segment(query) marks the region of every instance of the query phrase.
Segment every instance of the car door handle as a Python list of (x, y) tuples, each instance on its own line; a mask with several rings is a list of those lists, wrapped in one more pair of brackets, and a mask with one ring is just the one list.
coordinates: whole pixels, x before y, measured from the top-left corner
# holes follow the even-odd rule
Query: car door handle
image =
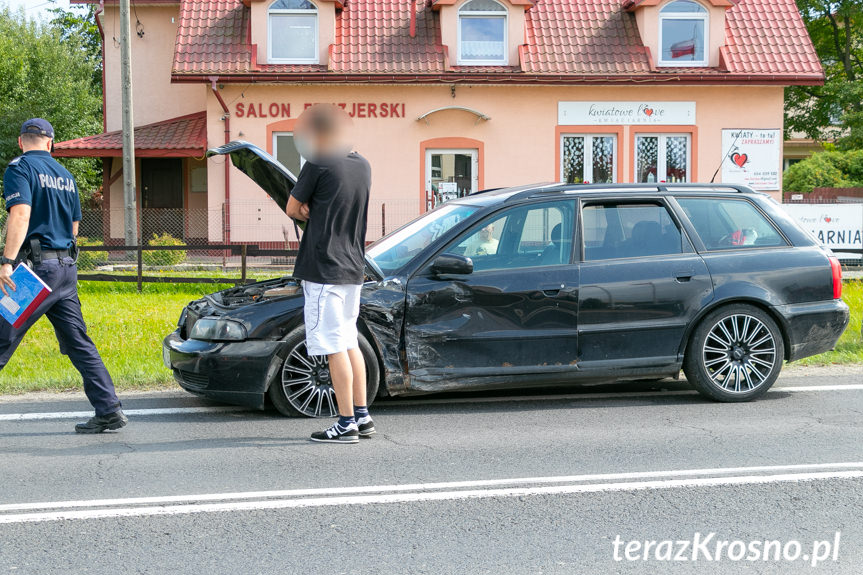
[(553, 297), (559, 294), (560, 291), (565, 288), (565, 284), (553, 284), (545, 285), (540, 288), (545, 295), (549, 297)]
[(676, 281), (680, 283), (684, 283), (688, 282), (693, 278), (694, 272), (690, 270), (679, 270), (674, 273)]

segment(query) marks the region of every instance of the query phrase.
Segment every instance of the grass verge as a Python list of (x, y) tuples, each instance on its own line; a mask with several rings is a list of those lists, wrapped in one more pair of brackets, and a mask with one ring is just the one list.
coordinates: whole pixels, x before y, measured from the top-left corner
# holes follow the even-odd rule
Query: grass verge
[[(161, 342), (164, 336), (174, 330), (182, 308), (190, 301), (228, 286), (208, 284), (146, 284), (143, 292), (138, 294), (134, 284), (95, 282), (80, 282), (80, 296), (90, 335), (96, 344), (119, 390), (160, 388), (172, 383), (172, 376), (161, 360)], [(80, 389), (81, 379), (67, 357), (61, 354), (50, 323), (43, 318), (31, 329), (8, 364), (0, 373), (0, 394), (15, 394), (34, 391), (59, 391)], [(843, 298), (852, 309), (851, 322), (834, 351), (799, 361), (801, 365), (863, 364), (863, 343), (860, 331), (863, 314), (863, 281), (846, 281)]]

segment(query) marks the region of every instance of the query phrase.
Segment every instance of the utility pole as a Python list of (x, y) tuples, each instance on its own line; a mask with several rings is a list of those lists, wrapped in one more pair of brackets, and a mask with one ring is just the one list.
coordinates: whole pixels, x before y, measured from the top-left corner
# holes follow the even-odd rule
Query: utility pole
[(136, 176), (135, 171), (135, 156), (132, 88), (130, 25), (130, 0), (119, 0), (120, 9), (121, 61), (123, 156), (124, 219), (125, 235), (125, 242), (127, 246), (138, 245)]

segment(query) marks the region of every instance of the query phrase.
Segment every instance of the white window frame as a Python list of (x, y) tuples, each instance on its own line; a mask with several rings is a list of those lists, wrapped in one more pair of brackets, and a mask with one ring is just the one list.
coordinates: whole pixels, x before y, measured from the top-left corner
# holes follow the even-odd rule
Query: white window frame
[(559, 173), (560, 182), (565, 182), (565, 172), (566, 166), (564, 162), (564, 142), (565, 138), (584, 138), (584, 163), (582, 178), (577, 183), (582, 183), (586, 181), (593, 183), (592, 178), (586, 178), (588, 169), (592, 177), (593, 157), (593, 138), (598, 137), (610, 137), (613, 141), (613, 154), (612, 183), (618, 183), (618, 178), (619, 144), (617, 134), (613, 133), (562, 133), (560, 141), (560, 175)]
[[(319, 52), (320, 23), (319, 10), (316, 3), (309, 0), (312, 5), (315, 6), (315, 10), (301, 9), (282, 9), (268, 8), (267, 17), (267, 28), (268, 32), (267, 41), (267, 51), (268, 63), (285, 64), (318, 64), (320, 59)], [(277, 58), (272, 55), (273, 21), (272, 14), (294, 14), (299, 15), (314, 16), (315, 23), (314, 28), (315, 32), (314, 53), (314, 57), (306, 59), (282, 58)], [(279, 0), (274, 0), (274, 3)]]
[[(674, 0), (666, 4), (659, 12), (659, 24), (658, 28), (659, 44), (659, 55), (657, 66), (670, 67), (705, 67), (709, 66), (710, 54), (709, 55), (710, 47), (709, 35), (710, 27), (710, 15), (709, 8), (696, 0), (689, 0), (700, 4), (705, 11), (704, 13), (669, 13), (663, 14), (662, 10), (670, 5), (675, 3), (678, 0)], [(692, 60), (682, 61), (668, 60), (664, 60), (663, 41), (664, 20), (700, 20), (703, 26), (704, 59), (700, 61)]]
[[(277, 132), (272, 132), (272, 157), (278, 161), (278, 137), (283, 137), (287, 136), (294, 137), (294, 132), (290, 131), (281, 131)], [(301, 170), (307, 160), (300, 153), (300, 168)], [(293, 175), (298, 177), (299, 173)]]
[[(461, 9), (470, 2), (467, 2), (460, 7), (458, 12), (457, 51), (457, 64), (468, 66), (505, 66), (509, 64), (509, 42), (508, 38), (509, 14), (506, 6), (494, 0), (502, 8), (503, 14), (499, 11), (474, 11), (462, 13)], [(480, 18), (491, 18), (502, 18), (504, 22), (503, 33), (503, 45), (504, 47), (503, 58), (499, 60), (486, 60), (464, 59), (462, 56), (462, 25), (463, 19)]]
[(429, 202), (432, 195), (432, 182), (433, 178), (432, 171), (432, 156), (450, 154), (471, 156), (471, 189), (469, 194), (476, 193), (479, 189), (479, 150), (476, 148), (427, 148), (425, 160), (425, 186), (427, 201), (427, 210), (434, 209), (434, 204)]
[(645, 182), (636, 181), (638, 176), (638, 142), (639, 138), (657, 137), (659, 139), (658, 144), (657, 173), (657, 181), (652, 183), (659, 183), (665, 181), (659, 179), (659, 174), (663, 174), (667, 175), (667, 138), (672, 137), (676, 138), (681, 137), (687, 138), (686, 182), (678, 182), (680, 183), (692, 183), (692, 133), (635, 133), (635, 139), (633, 153), (633, 183), (647, 183)]

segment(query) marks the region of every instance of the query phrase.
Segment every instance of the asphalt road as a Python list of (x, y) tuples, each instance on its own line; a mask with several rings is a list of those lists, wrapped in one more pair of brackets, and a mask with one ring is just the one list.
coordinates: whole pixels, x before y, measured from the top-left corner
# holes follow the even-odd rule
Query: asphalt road
[(863, 560), (863, 367), (840, 372), (805, 371), (788, 374), (759, 402), (734, 405), (707, 403), (678, 383), (607, 386), (587, 389), (382, 402), (372, 408), (379, 435), (354, 446), (312, 444), (306, 438), (324, 422), (229, 409), (179, 393), (131, 397), (124, 402), (132, 423), (123, 431), (94, 437), (72, 434), (75, 413), (90, 407), (78, 398), (0, 401), (0, 573), (32, 574), (127, 573), (177, 574), (500, 573), (610, 574), (819, 573), (859, 575)]

